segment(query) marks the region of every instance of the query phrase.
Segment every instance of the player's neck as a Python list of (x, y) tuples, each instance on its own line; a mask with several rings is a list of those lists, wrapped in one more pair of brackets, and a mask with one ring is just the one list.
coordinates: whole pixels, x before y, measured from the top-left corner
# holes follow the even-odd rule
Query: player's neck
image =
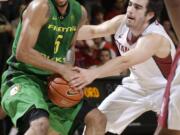
[(68, 3), (62, 7), (57, 7), (59, 12), (60, 12), (61, 15), (65, 15), (67, 11), (68, 5)]
[(130, 29), (130, 30), (133, 36), (137, 37), (142, 34), (149, 25), (149, 23), (145, 23), (145, 24), (139, 27), (140, 28), (137, 27), (133, 29), (134, 28)]

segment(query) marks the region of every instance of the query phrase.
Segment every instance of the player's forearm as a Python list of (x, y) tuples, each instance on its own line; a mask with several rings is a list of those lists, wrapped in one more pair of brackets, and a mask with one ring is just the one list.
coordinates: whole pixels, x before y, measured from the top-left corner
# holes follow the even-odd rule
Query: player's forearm
[(81, 27), (78, 32), (77, 39), (78, 40), (86, 40), (94, 38), (103, 37), (104, 35), (103, 36), (104, 32), (102, 35), (100, 31), (97, 32), (98, 26), (92, 25), (85, 25), (81, 26)]
[(26, 50), (22, 50), (16, 53), (16, 56), (17, 60), (21, 61), (27, 64), (30, 64), (38, 68), (42, 69), (47, 70), (54, 73), (63, 74), (63, 73), (65, 70), (65, 65), (61, 64), (58, 63), (48, 59), (41, 55), (40, 53), (33, 49), (30, 49)]
[(116, 73), (118, 72), (119, 73), (123, 72), (123, 71), (129, 67), (128, 63), (126, 61), (123, 57), (119, 56), (121, 57), (117, 57), (113, 59), (112, 59), (103, 65), (97, 68), (93, 69), (94, 71), (91, 72), (94, 74), (95, 78), (103, 78), (105, 77), (112, 76)]
[(125, 17), (125, 15), (119, 15), (115, 17), (110, 20), (104, 22), (98, 25), (84, 25), (79, 29), (78, 33), (77, 40), (85, 40), (95, 38), (104, 37), (110, 35), (115, 34), (116, 31), (122, 22), (122, 21)]
[(180, 18), (178, 13), (180, 12), (180, 5), (179, 0), (164, 0), (167, 10), (173, 26), (175, 29), (174, 29), (177, 35), (179, 40), (180, 40), (180, 28), (179, 26), (180, 22)]
[(78, 40), (86, 40), (94, 38), (98, 38), (103, 37), (114, 34), (116, 32), (112, 29), (114, 28), (111, 28), (107, 27), (108, 25), (106, 21), (105, 23), (103, 23), (99, 25), (85, 25), (81, 26), (81, 27), (78, 32), (77, 39)]

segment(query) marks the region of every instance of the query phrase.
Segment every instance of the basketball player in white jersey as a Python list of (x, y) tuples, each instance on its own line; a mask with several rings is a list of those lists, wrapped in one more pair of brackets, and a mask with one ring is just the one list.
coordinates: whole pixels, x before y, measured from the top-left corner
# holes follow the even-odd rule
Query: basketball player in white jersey
[[(180, 110), (179, 112), (180, 106), (179, 107), (180, 99), (180, 92), (179, 94), (180, 86), (180, 47), (177, 51), (176, 55), (168, 80), (166, 88), (161, 109), (161, 114), (160, 112), (158, 123), (158, 127), (156, 130), (155, 135), (180, 135)], [(173, 25), (175, 31), (179, 40), (180, 40), (180, 14), (179, 16), (180, 8), (180, 1), (178, 0), (164, 0), (169, 16)]]
[(93, 69), (83, 69), (77, 67), (73, 69), (80, 72), (71, 77), (70, 85), (73, 87), (77, 87), (80, 89), (87, 85), (97, 78), (101, 78), (113, 75), (114, 73), (121, 72), (125, 69), (130, 68), (130, 76), (123, 79), (122, 84), (117, 87), (114, 92), (107, 97), (98, 108), (107, 116), (107, 124), (106, 131), (109, 131), (113, 133), (121, 134), (124, 129), (134, 120), (147, 111), (151, 110), (159, 113), (160, 111), (163, 95), (167, 81), (167, 79), (170, 69), (175, 53), (175, 49), (173, 43), (161, 25), (158, 23), (157, 18), (160, 13), (161, 8), (162, 4), (161, 0), (130, 0), (127, 9), (127, 13), (124, 15), (120, 15), (112, 19), (101, 24), (96, 26), (92, 26), (88, 25), (84, 26), (79, 30), (78, 39), (80, 40), (84, 39), (101, 37), (106, 36), (111, 34), (115, 34), (115, 39), (120, 52), (121, 56), (115, 58), (109, 61), (103, 65)]

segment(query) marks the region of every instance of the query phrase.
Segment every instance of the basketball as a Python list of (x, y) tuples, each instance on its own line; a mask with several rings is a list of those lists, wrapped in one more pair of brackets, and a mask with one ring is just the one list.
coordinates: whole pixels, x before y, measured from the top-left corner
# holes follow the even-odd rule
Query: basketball
[(71, 107), (79, 103), (83, 97), (83, 91), (76, 91), (68, 85), (68, 82), (61, 77), (55, 77), (49, 81), (48, 90), (48, 96), (51, 101), (56, 105), (62, 108), (66, 108)]

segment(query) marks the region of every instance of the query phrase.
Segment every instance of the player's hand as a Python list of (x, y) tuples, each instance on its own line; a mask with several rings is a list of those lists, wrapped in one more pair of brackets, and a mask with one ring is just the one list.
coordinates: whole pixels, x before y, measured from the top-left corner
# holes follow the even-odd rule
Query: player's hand
[(72, 80), (72, 75), (76, 73), (75, 72), (73, 69), (72, 65), (68, 65), (68, 64), (64, 66), (64, 69), (62, 73), (62, 70), (60, 74), (66, 81), (70, 82), (68, 81)]
[(74, 74), (73, 74), (72, 78), (69, 83), (71, 87), (75, 87), (79, 89), (81, 89), (92, 82), (95, 78), (93, 74), (93, 70), (89, 69), (84, 69), (77, 67), (73, 68), (73, 70), (77, 72)]
[[(60, 74), (65, 80), (69, 82), (73, 79), (73, 75), (77, 73), (77, 71), (73, 70), (73, 66), (68, 64), (66, 66), (65, 64), (64, 70), (65, 71)], [(74, 86), (70, 86), (74, 89), (72, 90), (78, 91), (83, 89), (80, 89)]]

